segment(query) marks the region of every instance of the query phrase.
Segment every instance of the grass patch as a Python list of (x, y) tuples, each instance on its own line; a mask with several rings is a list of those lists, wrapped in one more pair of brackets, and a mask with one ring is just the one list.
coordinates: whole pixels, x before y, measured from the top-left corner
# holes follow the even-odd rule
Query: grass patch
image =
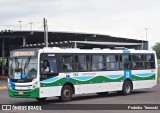
[(158, 68), (158, 74), (160, 77), (160, 68)]

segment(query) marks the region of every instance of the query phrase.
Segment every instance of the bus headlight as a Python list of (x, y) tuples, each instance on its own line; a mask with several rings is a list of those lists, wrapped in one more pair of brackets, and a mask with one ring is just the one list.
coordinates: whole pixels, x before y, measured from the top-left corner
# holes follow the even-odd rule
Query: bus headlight
[(8, 80), (8, 88), (11, 89), (11, 84), (10, 86), (9, 78)]
[(38, 83), (36, 81), (35, 85), (34, 83), (32, 89), (34, 89), (38, 87)]

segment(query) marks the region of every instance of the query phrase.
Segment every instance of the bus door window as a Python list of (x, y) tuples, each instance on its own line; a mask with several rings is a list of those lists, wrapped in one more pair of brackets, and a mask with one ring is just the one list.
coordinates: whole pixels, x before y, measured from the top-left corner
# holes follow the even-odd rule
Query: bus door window
[(43, 60), (41, 60), (41, 73), (48, 73), (49, 71), (49, 63), (47, 59)]
[(56, 73), (57, 71), (57, 66), (56, 59), (51, 59), (53, 60), (49, 60), (49, 68), (51, 73)]

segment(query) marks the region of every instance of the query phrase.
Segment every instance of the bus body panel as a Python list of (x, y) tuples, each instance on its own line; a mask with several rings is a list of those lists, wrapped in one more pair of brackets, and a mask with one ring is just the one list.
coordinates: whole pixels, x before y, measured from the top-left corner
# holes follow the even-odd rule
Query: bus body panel
[[(41, 87), (49, 86), (46, 88), (43, 88), (44, 91), (46, 89), (46, 92), (49, 92), (45, 95), (49, 97), (54, 95), (55, 96), (60, 96), (60, 92), (62, 87), (65, 83), (69, 82), (73, 84), (75, 88), (75, 94), (93, 93), (98, 92), (118, 91), (122, 90), (123, 83), (126, 78), (124, 75), (124, 71), (105, 71), (101, 72), (87, 72), (69, 73), (60, 73), (59, 76), (52, 80), (52, 78), (51, 78), (47, 80), (41, 81)], [(144, 74), (144, 70), (132, 70), (132, 73), (131, 78), (133, 78), (134, 79), (130, 79), (133, 83), (133, 89), (148, 88), (150, 88), (156, 85), (156, 75), (155, 70), (145, 70), (145, 72)], [(59, 93), (58, 93), (54, 91), (57, 91), (58, 89)], [(49, 81), (48, 83), (44, 81)], [(139, 75), (140, 75), (139, 78), (137, 77)], [(69, 78), (66, 77), (69, 76)], [(56, 93), (52, 94), (54, 92)], [(136, 74), (136, 77), (133, 76), (135, 76)], [(61, 86), (56, 86), (59, 85)], [(43, 93), (42, 95), (44, 96)]]
[(52, 86), (50, 87), (40, 87), (40, 92), (39, 92), (40, 94), (40, 98), (47, 97), (60, 96), (61, 94), (61, 92), (62, 86)]
[(153, 87), (158, 83), (154, 81), (156, 80), (145, 80), (143, 81), (132, 81), (133, 83), (133, 89), (138, 89), (147, 88), (152, 88)]

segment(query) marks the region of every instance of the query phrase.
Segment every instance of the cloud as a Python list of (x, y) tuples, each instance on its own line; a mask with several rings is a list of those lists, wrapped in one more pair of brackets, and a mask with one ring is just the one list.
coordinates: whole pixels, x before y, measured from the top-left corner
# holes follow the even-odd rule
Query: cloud
[(42, 21), (43, 17), (47, 17), (48, 21), (49, 30), (77, 32), (95, 33), (104, 34), (121, 37), (131, 38), (138, 39), (145, 39), (145, 32), (144, 28), (148, 27), (148, 37), (152, 46), (156, 41), (160, 41), (160, 39), (156, 39), (160, 34), (159, 29), (159, 22), (160, 18), (159, 14), (160, 6), (160, 1), (158, 0), (100, 0), (26, 0), (28, 1), (20, 0), (1, 0), (0, 3), (1, 10), (0, 11), (1, 18), (0, 24), (14, 24), (18, 25), (18, 20), (22, 20), (23, 25), (23, 29), (30, 29), (30, 25), (29, 22), (33, 22), (33, 29), (38, 30), (43, 29), (42, 25)]

